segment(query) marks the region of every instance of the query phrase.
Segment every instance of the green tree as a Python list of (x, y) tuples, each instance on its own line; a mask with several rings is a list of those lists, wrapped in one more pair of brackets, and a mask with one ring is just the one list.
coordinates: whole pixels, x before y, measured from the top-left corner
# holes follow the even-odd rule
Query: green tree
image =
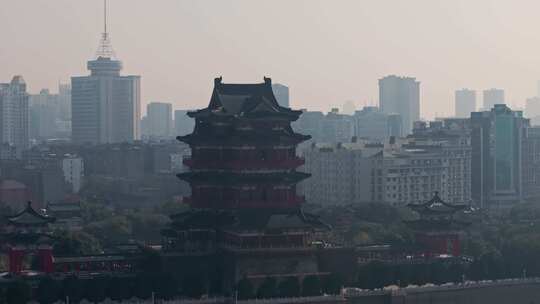
[(36, 291), (36, 298), (40, 303), (45, 304), (50, 304), (55, 302), (59, 299), (60, 287), (59, 283), (53, 279), (51, 277), (47, 276), (40, 281), (38, 287)]
[(199, 276), (190, 276), (185, 278), (182, 285), (183, 287), (183, 294), (191, 298), (195, 298), (197, 299), (201, 297), (206, 291), (205, 285), (203, 279)]
[(101, 246), (98, 240), (93, 236), (87, 233), (83, 232), (56, 232), (55, 234), (54, 255), (82, 255), (97, 254), (102, 252)]
[(178, 283), (175, 277), (170, 273), (162, 273), (157, 276), (155, 281), (157, 285), (156, 288), (156, 294), (159, 299), (169, 300), (173, 298), (178, 295)]
[(318, 296), (322, 294), (322, 290), (321, 281), (318, 276), (306, 276), (303, 281), (302, 286), (302, 296)]
[(70, 276), (65, 278), (62, 282), (62, 297), (63, 299), (69, 296), (70, 302), (75, 303), (79, 302), (82, 298), (84, 295), (82, 282), (75, 276)]
[(327, 276), (323, 279), (323, 289), (324, 293), (329, 294), (334, 294), (332, 295), (340, 294), (341, 290), (343, 286), (343, 282), (342, 278), (338, 275), (334, 273)]
[(131, 278), (123, 277), (114, 277), (110, 280), (107, 292), (107, 296), (113, 300), (118, 301), (128, 299), (132, 297), (132, 291), (134, 286), (133, 282)]
[(275, 279), (271, 277), (267, 277), (262, 283), (259, 287), (257, 291), (257, 298), (271, 298), (276, 296), (277, 294), (276, 280)]
[(244, 276), (237, 284), (237, 293), (238, 299), (249, 299), (254, 297), (254, 288), (250, 280), (245, 277)]
[(289, 277), (279, 282), (278, 287), (278, 293), (280, 297), (298, 297), (300, 293), (300, 285), (298, 279), (295, 277)]
[(154, 275), (153, 275), (146, 273), (139, 273), (136, 278), (135, 281), (135, 285), (136, 287), (135, 292), (135, 296), (141, 299), (146, 299), (150, 298), (152, 293), (154, 290)]
[(25, 304), (30, 301), (31, 295), (31, 290), (30, 286), (27, 282), (20, 280), (14, 282), (9, 284), (6, 293), (6, 297), (7, 303), (14, 304)]
[(91, 302), (96, 303), (102, 302), (106, 299), (106, 295), (107, 287), (111, 279), (107, 277), (96, 277), (86, 282), (84, 290), (84, 298)]

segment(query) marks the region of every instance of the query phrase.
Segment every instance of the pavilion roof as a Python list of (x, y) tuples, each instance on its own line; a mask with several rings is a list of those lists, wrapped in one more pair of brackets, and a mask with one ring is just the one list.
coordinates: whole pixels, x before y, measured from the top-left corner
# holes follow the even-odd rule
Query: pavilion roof
[(55, 218), (41, 213), (32, 208), (32, 203), (28, 201), (26, 208), (20, 212), (12, 216), (8, 216), (7, 219), (8, 223), (18, 226), (42, 226), (55, 221)]
[(209, 106), (207, 108), (193, 112), (187, 114), (192, 117), (197, 117), (211, 115), (238, 116), (246, 117), (251, 116), (255, 117), (261, 114), (276, 114), (290, 116), (297, 119), (302, 111), (294, 111), (288, 108), (282, 107), (279, 105), (273, 93), (270, 78), (264, 78), (264, 83), (248, 84), (228, 84), (222, 83), (222, 78), (215, 78), (213, 91)]
[(421, 214), (427, 215), (434, 214), (452, 214), (458, 211), (466, 208), (468, 206), (465, 204), (450, 204), (442, 200), (437, 192), (435, 192), (434, 197), (431, 199), (423, 203), (415, 204), (411, 203), (406, 206)]

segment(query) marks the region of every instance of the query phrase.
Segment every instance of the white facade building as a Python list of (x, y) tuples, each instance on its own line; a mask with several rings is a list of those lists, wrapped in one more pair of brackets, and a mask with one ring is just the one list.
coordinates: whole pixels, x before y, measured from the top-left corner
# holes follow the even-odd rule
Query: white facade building
[(71, 155), (65, 155), (62, 161), (62, 167), (65, 180), (67, 182), (72, 186), (72, 193), (78, 193), (82, 187), (83, 183), (84, 175), (84, 162), (82, 158), (77, 156)]
[(313, 144), (302, 149), (300, 153), (305, 159), (305, 165), (299, 170), (313, 175), (300, 184), (299, 192), (305, 195), (307, 202), (322, 205), (342, 205), (371, 202), (380, 202), (401, 205), (428, 200), (437, 191), (443, 200), (469, 203), (471, 196), (470, 184), (471, 178), (471, 155), (470, 138), (466, 137), (462, 141), (422, 139), (418, 138), (399, 139), (397, 143), (373, 144), (363, 142), (340, 144)]

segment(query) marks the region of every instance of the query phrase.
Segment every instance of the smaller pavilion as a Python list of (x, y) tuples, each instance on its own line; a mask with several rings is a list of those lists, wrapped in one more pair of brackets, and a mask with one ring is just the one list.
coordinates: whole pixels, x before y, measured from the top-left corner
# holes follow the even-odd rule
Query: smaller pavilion
[(12, 216), (6, 217), (7, 223), (1, 236), (4, 246), (4, 250), (8, 251), (9, 261), (9, 272), (16, 274), (23, 272), (23, 265), (24, 257), (29, 254), (35, 254), (38, 258), (39, 271), (49, 273), (53, 271), (52, 235), (48, 225), (54, 222), (55, 218), (41, 213), (33, 209), (31, 202), (28, 202), (26, 208), (20, 212)]
[(419, 214), (419, 219), (404, 222), (415, 232), (415, 238), (418, 245), (422, 246), (423, 254), (429, 257), (440, 255), (449, 255), (457, 257), (461, 255), (461, 246), (460, 237), (463, 232), (471, 223), (457, 219), (455, 216), (457, 212), (465, 210), (468, 206), (465, 204), (450, 204), (442, 200), (439, 196), (438, 192), (435, 192), (434, 197), (427, 202), (416, 204), (408, 204), (407, 206)]

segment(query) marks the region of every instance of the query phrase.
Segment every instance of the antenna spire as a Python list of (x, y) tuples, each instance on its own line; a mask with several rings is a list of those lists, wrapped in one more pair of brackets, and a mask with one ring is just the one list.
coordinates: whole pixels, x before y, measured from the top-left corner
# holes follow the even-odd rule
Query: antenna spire
[(104, 32), (106, 35), (107, 31), (107, 0), (104, 0)]
[(116, 56), (114, 50), (113, 50), (111, 41), (108, 34), (107, 23), (108, 20), (107, 15), (107, 0), (104, 0), (104, 31), (102, 34), (96, 55), (97, 58), (108, 58), (112, 59)]

